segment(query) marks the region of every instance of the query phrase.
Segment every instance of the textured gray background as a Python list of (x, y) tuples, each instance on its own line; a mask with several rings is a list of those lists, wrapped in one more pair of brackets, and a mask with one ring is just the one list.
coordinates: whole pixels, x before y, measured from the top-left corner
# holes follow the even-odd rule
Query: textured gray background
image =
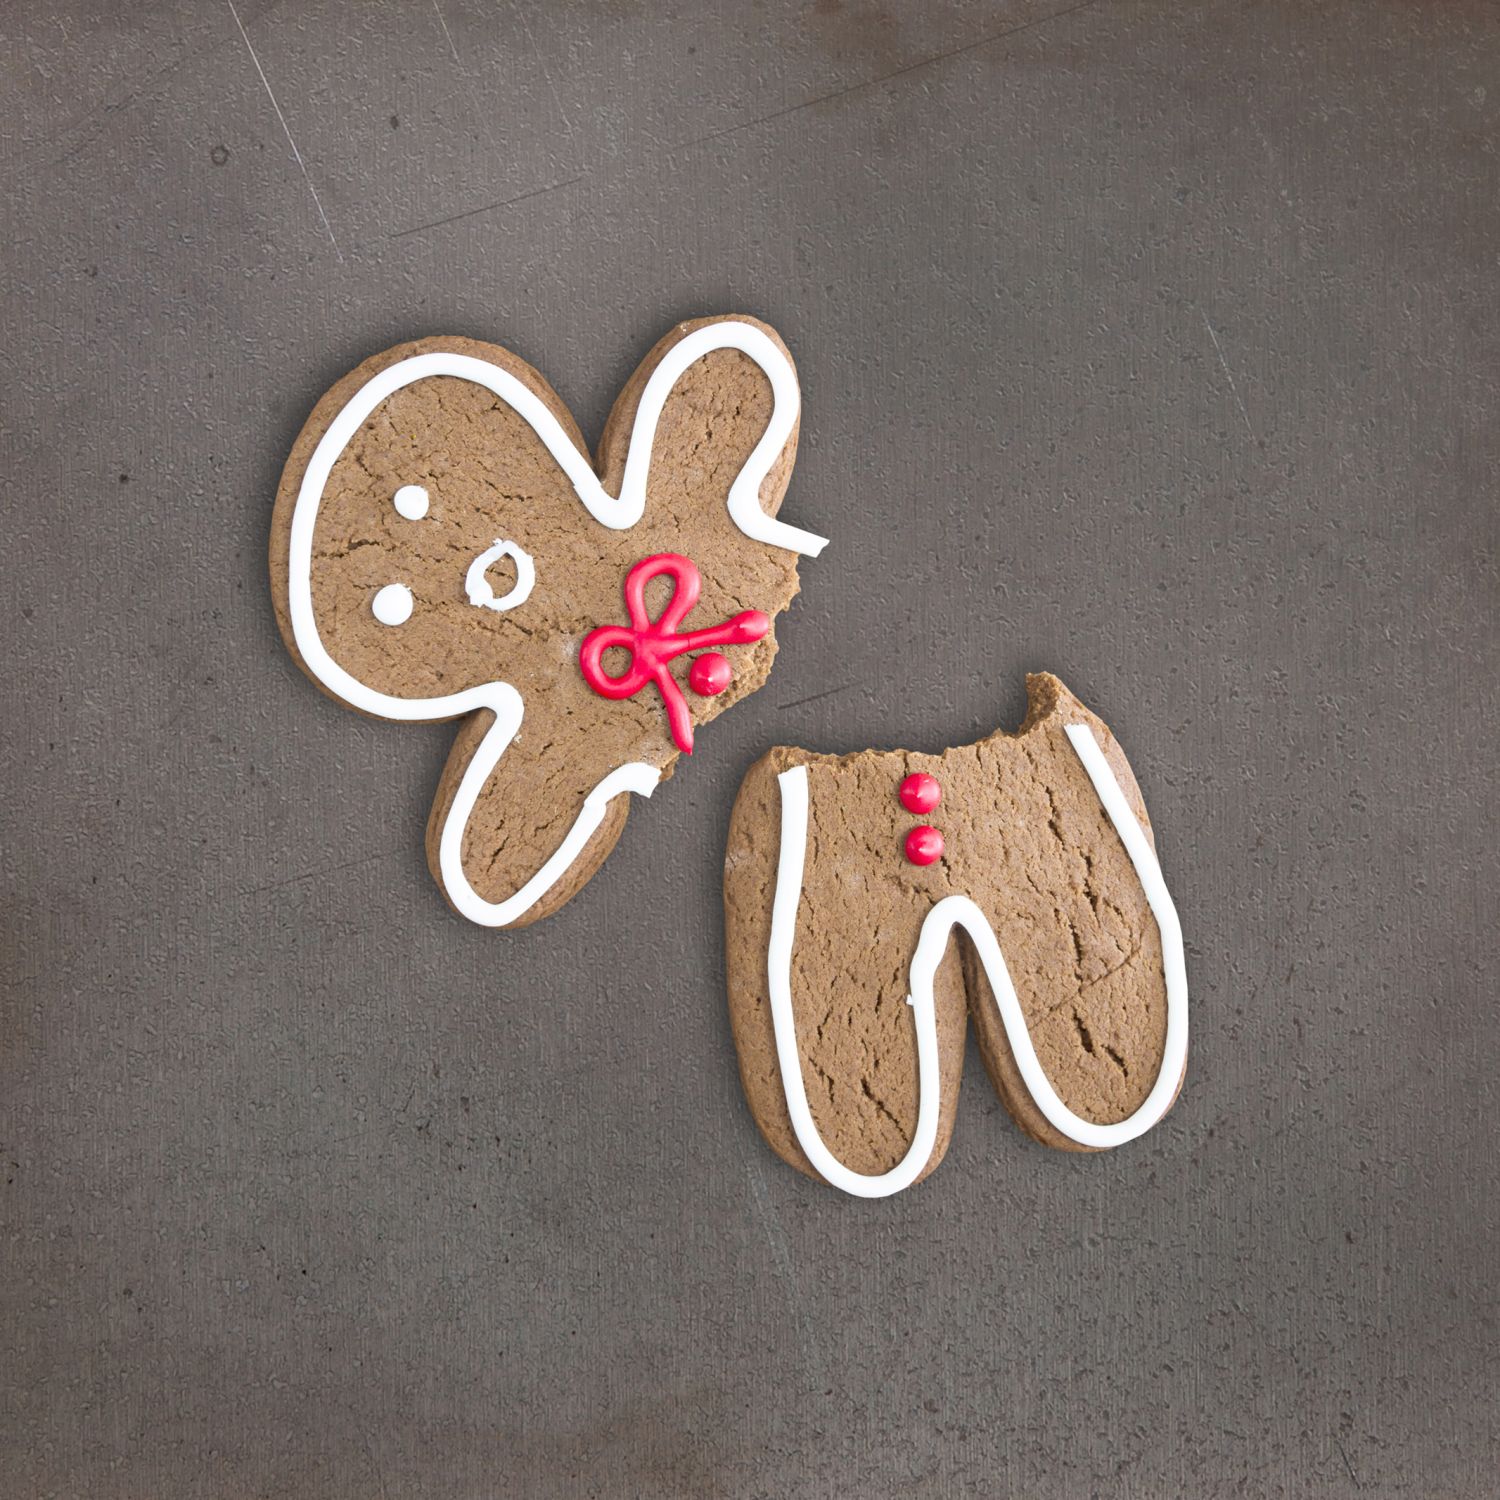
[[(1493, 4), (1087, 4), (543, 6), (237, 3), (7, 5), (3, 33), (4, 657), (0, 1495), (177, 1496), (1493, 1496), (1500, 1485), (1495, 851), (1500, 12)], [(451, 731), (367, 723), (318, 696), (278, 644), (262, 561), (278, 466), (317, 394), (361, 358), (403, 337), (448, 330), (504, 342), (544, 369), (595, 436), (616, 387), (675, 318), (738, 308), (773, 320), (800, 359), (807, 415), (787, 516), (835, 538), (805, 575), (772, 684), (712, 730), (581, 897), (539, 929), (496, 936), (450, 916), (423, 867), (422, 822)], [(1021, 717), (1025, 669), (1054, 668), (1119, 731), (1146, 791), (1189, 938), (1196, 1038), (1185, 1094), (1160, 1130), (1105, 1159), (1050, 1155), (1009, 1128), (972, 1056), (952, 1154), (930, 1183), (890, 1203), (846, 1201), (778, 1164), (741, 1102), (723, 1005), (717, 865), (737, 779), (767, 745), (943, 747)]]

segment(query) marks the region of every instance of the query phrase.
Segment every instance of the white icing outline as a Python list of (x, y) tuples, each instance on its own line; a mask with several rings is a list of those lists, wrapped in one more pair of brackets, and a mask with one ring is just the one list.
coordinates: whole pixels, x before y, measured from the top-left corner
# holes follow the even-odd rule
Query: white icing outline
[[(498, 539), (492, 545), (473, 560), (465, 574), (465, 590), (470, 604), (501, 612), (517, 607), (529, 597), (535, 583), (536, 572), (533, 557), (513, 541)], [(488, 568), (505, 556), (513, 557), (516, 569), (516, 581), (504, 595), (496, 597), (486, 575)]]
[(1102, 1125), (1083, 1119), (1063, 1104), (1039, 1062), (1002, 952), (988, 919), (971, 899), (956, 894), (938, 901), (925, 917), (908, 973), (918, 1046), (919, 1092), (918, 1120), (911, 1145), (900, 1163), (882, 1175), (857, 1174), (838, 1161), (821, 1140), (807, 1102), (790, 989), (790, 972), (807, 837), (808, 781), (806, 766), (795, 767), (778, 775), (782, 812), (781, 840), (768, 953), (768, 974), (773, 1025), (784, 1095), (797, 1141), (817, 1172), (830, 1184), (858, 1197), (885, 1197), (909, 1186), (929, 1160), (936, 1140), (940, 1108), (933, 980), (955, 926), (968, 931), (992, 988), (1017, 1068), (1034, 1102), (1054, 1129), (1081, 1145), (1106, 1150), (1138, 1137), (1157, 1123), (1174, 1100), (1186, 1057), (1188, 1025), (1186, 973), (1180, 922), (1157, 859), (1090, 727), (1081, 723), (1064, 729), (1133, 865), (1161, 934), (1167, 1003), (1167, 1029), (1162, 1063), (1152, 1090), (1137, 1110), (1123, 1121)]
[(490, 903), (477, 895), (462, 872), (463, 833), (481, 787), (520, 726), (523, 710), (520, 692), (500, 680), (437, 697), (406, 699), (375, 691), (339, 666), (323, 646), (313, 611), (311, 591), (312, 550), (318, 510), (334, 464), (380, 401), (418, 380), (442, 376), (468, 380), (498, 395), (531, 427), (563, 471), (591, 516), (610, 530), (629, 530), (645, 513), (646, 485), (657, 423), (671, 389), (692, 363), (717, 349), (734, 347), (755, 362), (772, 382), (773, 408), (765, 431), (731, 486), (726, 507), (737, 528), (755, 541), (816, 557), (827, 539), (767, 516), (760, 506), (760, 487), (791, 435), (800, 411), (800, 392), (789, 359), (765, 332), (741, 321), (726, 320), (704, 326), (673, 345), (650, 375), (637, 408), (619, 497), (608, 496), (591, 464), (541, 398), (514, 374), (488, 361), (450, 351), (435, 351), (401, 360), (376, 373), (340, 410), (318, 442), (302, 477), (289, 528), (288, 611), (296, 650), (309, 674), (333, 695), (367, 714), (399, 722), (437, 722), (488, 709), (496, 718), (467, 767), (440, 833), (439, 875), (450, 900), (461, 913), (483, 926), (504, 926), (522, 916), (563, 874), (601, 823), (609, 799), (626, 790), (648, 797), (660, 779), (660, 771), (642, 762), (630, 762), (607, 775), (590, 792), (557, 852), (516, 892), (504, 902)]

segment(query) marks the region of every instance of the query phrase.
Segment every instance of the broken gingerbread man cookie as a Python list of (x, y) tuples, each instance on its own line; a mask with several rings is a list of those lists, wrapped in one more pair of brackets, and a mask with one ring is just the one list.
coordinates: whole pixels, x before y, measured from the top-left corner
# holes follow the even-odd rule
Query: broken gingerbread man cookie
[(797, 593), (797, 557), (817, 555), (825, 539), (776, 519), (793, 465), (801, 409), (792, 358), (772, 329), (746, 316), (684, 322), (659, 342), (623, 389), (607, 421), (595, 463), (566, 407), (539, 373), (504, 349), (462, 338), (428, 338), (375, 355), (322, 397), (292, 449), (276, 499), (269, 556), (276, 612), (288, 649), (323, 691), (364, 714), (402, 722), (462, 721), (434, 800), (427, 835), (428, 863), (451, 905), (475, 923), (519, 927), (552, 913), (586, 882), (609, 853), (625, 822), (629, 792), (648, 797), (705, 723), (764, 683), (776, 651), (774, 620)]
[(1071, 1150), (1109, 1149), (1141, 1135), (1167, 1113), (1182, 1083), (1187, 1048), (1187, 990), (1181, 931), (1137, 784), (1114, 735), (1053, 676), (1038, 673), (1027, 679), (1029, 711), (1020, 729), (935, 755), (871, 751), (836, 758), (776, 747), (747, 772), (732, 813), (724, 877), (729, 1008), (744, 1087), (754, 1118), (773, 1150), (797, 1169), (860, 1197), (886, 1196), (919, 1181), (941, 1161), (951, 1136), (969, 1020), (992, 1084), (1019, 1127), (1044, 1144)]

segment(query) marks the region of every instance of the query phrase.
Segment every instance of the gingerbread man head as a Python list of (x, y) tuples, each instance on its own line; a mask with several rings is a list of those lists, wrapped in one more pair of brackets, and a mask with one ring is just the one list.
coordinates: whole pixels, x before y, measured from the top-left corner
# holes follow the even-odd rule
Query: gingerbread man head
[(793, 466), (801, 410), (795, 371), (785, 346), (766, 325), (739, 316), (680, 324), (654, 348), (618, 397), (593, 462), (569, 412), (538, 372), (501, 348), (452, 337), (399, 346), (362, 364), (321, 400), (294, 446), (278, 492), (271, 550), (272, 586), (284, 639), (303, 669), (330, 695), (369, 715), (408, 723), (464, 719), (437, 791), (426, 837), (430, 866), (454, 908), (484, 926), (520, 926), (553, 912), (597, 870), (623, 828), (630, 791), (647, 797), (706, 722), (765, 681), (775, 652), (774, 618), (796, 594), (798, 554), (817, 555), (824, 539), (775, 519)]

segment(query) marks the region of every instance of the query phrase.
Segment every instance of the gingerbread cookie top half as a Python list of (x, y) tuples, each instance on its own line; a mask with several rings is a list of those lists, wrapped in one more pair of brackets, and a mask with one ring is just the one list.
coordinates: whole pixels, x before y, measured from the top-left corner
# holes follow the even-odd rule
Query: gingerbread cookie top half
[(819, 553), (825, 539), (776, 519), (794, 463), (801, 403), (793, 360), (773, 329), (747, 316), (681, 323), (656, 345), (620, 393), (592, 461), (575, 421), (541, 374), (504, 349), (462, 338), (427, 338), (370, 358), (321, 399), (292, 449), (276, 498), (270, 550), (272, 589), (284, 641), (302, 667), (327, 694), (371, 716), (408, 723), (464, 719), (437, 789), (427, 833), (428, 863), (451, 905), (475, 923), (519, 927), (554, 912), (595, 873), (623, 829), (630, 792), (648, 797), (703, 725), (766, 681), (776, 650), (774, 620), (798, 592), (797, 557)]

